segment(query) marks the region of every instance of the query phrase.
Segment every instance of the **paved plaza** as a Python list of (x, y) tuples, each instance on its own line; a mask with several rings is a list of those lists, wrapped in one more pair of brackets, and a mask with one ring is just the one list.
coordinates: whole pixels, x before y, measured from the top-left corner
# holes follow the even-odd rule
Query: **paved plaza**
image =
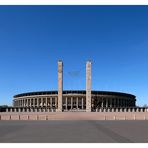
[(110, 121), (82, 120), (64, 120), (54, 120), (52, 121), (0, 121), (0, 142), (3, 143), (136, 143), (134, 142), (143, 143), (148, 142), (148, 121), (130, 121), (132, 120), (126, 121)]

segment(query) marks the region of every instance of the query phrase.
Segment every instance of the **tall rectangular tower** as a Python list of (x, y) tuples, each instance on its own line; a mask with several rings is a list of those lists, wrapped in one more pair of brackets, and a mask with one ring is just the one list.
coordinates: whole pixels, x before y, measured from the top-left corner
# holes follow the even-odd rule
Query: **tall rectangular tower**
[(87, 112), (91, 112), (91, 61), (87, 61), (86, 66), (86, 110)]
[(62, 112), (62, 103), (63, 89), (63, 65), (62, 61), (58, 61), (58, 111), (61, 112)]

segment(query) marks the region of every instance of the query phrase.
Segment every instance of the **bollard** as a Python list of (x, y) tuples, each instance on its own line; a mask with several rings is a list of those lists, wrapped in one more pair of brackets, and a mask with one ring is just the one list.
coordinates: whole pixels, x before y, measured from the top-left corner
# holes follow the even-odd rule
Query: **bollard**
[(10, 116), (10, 121), (11, 119), (11, 114)]
[(0, 121), (1, 119), (1, 114), (0, 116)]
[(104, 116), (104, 120), (106, 120), (106, 116)]
[(20, 119), (20, 114), (19, 116), (19, 121)]
[(36, 119), (38, 120), (38, 114)]
[(114, 116), (114, 120), (116, 120), (116, 116)]
[(28, 121), (29, 119), (29, 114), (28, 116)]
[(124, 119), (126, 120), (126, 115)]
[(48, 116), (46, 116), (46, 120), (48, 120)]

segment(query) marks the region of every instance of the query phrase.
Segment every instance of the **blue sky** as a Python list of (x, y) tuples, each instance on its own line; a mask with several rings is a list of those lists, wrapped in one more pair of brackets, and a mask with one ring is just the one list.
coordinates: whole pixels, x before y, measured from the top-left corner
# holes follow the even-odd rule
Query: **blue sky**
[(20, 93), (35, 91), (52, 90), (57, 90), (57, 62), (59, 59), (63, 60), (64, 66), (64, 89), (85, 89), (85, 65), (87, 60), (92, 59), (92, 89), (97, 90), (115, 91), (131, 93), (137, 96), (137, 105), (148, 104), (148, 6), (0, 6), (0, 104), (7, 104), (11, 105), (13, 95)]

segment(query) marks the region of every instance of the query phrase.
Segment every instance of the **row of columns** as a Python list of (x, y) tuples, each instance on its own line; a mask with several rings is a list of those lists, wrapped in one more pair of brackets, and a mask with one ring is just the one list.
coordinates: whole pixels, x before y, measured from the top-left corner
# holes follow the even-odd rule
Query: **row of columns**
[[(32, 107), (30, 106), (44, 107), (42, 106), (48, 107), (48, 106), (57, 108), (58, 104), (58, 98), (56, 97), (47, 97), (45, 98), (29, 98), (17, 100), (14, 101), (14, 107)], [(98, 98), (100, 99), (95, 98), (100, 102), (98, 107), (103, 107), (101, 108), (106, 107), (106, 108), (109, 107), (131, 107), (135, 106), (134, 101), (133, 101), (126, 99), (120, 99), (104, 98)], [(71, 103), (71, 109), (73, 109), (74, 99), (76, 99), (76, 103), (74, 104), (76, 104), (75, 108), (77, 109), (79, 108), (79, 104), (81, 104), (81, 109), (84, 109), (84, 105), (86, 105), (86, 98), (80, 97), (82, 98), (78, 97), (65, 97), (62, 99), (66, 99), (63, 101), (65, 101), (64, 105), (66, 106), (66, 110), (69, 105), (67, 100), (69, 99)], [(95, 107), (95, 103), (92, 102), (92, 103)]]
[(36, 107), (42, 106), (40, 107), (47, 106), (45, 107), (49, 106), (52, 107), (53, 106), (57, 107), (57, 103), (58, 103), (57, 97), (53, 98), (52, 97), (48, 98), (47, 97), (45, 98), (28, 98), (24, 99), (14, 100), (13, 105), (14, 103), (14, 107), (28, 107), (35, 106), (33, 107), (38, 106)]
[(100, 104), (99, 107), (132, 107), (133, 106), (134, 107), (135, 106), (135, 102), (133, 100), (125, 99), (120, 99), (114, 98), (116, 99), (108, 98), (101, 98), (103, 99), (99, 99)]
[[(41, 107), (45, 106), (46, 107), (50, 106), (51, 107), (55, 106), (57, 109), (57, 104), (58, 102), (57, 97), (53, 98), (49, 97), (51, 98), (31, 98), (22, 99), (15, 101), (14, 102), (14, 107), (32, 107), (30, 106), (35, 107)], [(83, 109), (85, 108), (84, 106), (86, 103), (83, 97), (79, 98), (81, 97), (66, 97), (64, 98), (63, 98), (65, 102), (64, 101), (63, 106), (65, 106), (66, 111), (68, 108), (68, 106), (72, 106), (71, 107), (72, 110), (74, 105), (77, 110), (79, 107), (80, 106), (82, 107), (79, 109)], [(75, 98), (76, 102), (76, 103), (73, 102)], [(50, 99), (50, 101), (48, 100)], [(54, 100), (54, 104), (53, 102)], [(70, 101), (70, 104), (69, 103)]]
[[(81, 98), (77, 97), (73, 98), (75, 97), (65, 97), (64, 100), (65, 98), (63, 105), (64, 109), (68, 110), (68, 106), (70, 106), (70, 109), (73, 109), (75, 105), (75, 109), (83, 109), (81, 110), (85, 109), (85, 106), (86, 102), (85, 102), (83, 97)], [(76, 103), (74, 103), (74, 98), (76, 101)], [(81, 108), (78, 107), (81, 106)]]

